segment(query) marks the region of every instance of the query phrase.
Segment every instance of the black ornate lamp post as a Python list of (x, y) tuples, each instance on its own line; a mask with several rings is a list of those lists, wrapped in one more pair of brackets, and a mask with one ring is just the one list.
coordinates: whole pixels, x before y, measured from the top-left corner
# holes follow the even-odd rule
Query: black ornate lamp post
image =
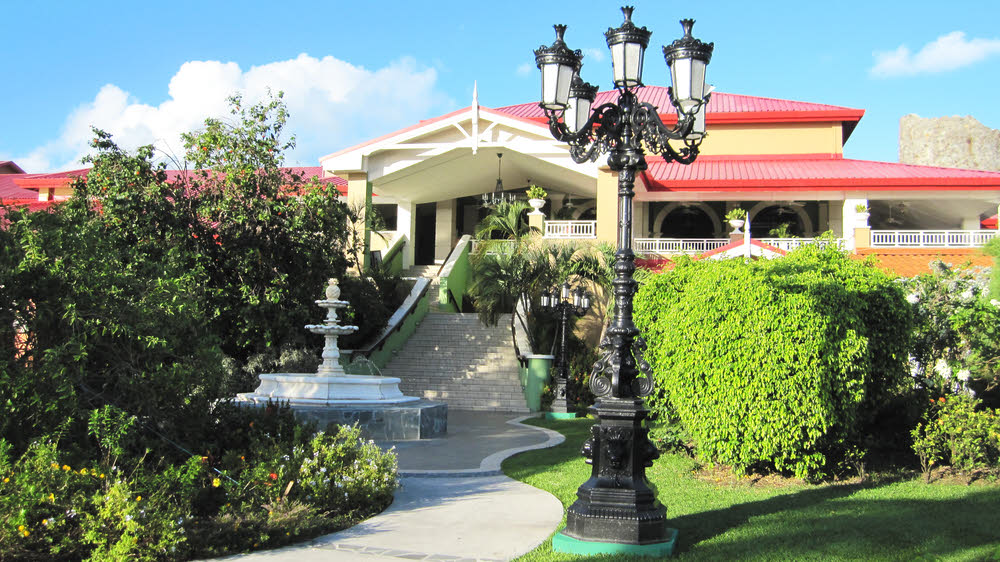
[(556, 367), (558, 374), (555, 381), (555, 396), (551, 409), (555, 418), (568, 417), (575, 417), (573, 402), (568, 391), (568, 383), (569, 367), (567, 359), (567, 332), (570, 315), (583, 316), (590, 309), (590, 296), (579, 286), (573, 293), (570, 301), (571, 292), (568, 283), (564, 283), (559, 291), (555, 288), (543, 292), (540, 299), (542, 309), (552, 309), (559, 317), (559, 350), (556, 362)]
[[(615, 552), (662, 556), (671, 553), (677, 532), (666, 527), (666, 508), (657, 500), (644, 472), (659, 455), (642, 424), (648, 413), (642, 399), (653, 391), (653, 382), (642, 354), (646, 346), (633, 322), (633, 298), (636, 289), (634, 255), (632, 248), (632, 205), (636, 173), (646, 169), (645, 149), (661, 155), (666, 160), (688, 165), (696, 159), (699, 145), (704, 137), (704, 107), (709, 97), (705, 89), (705, 72), (714, 47), (691, 36), (692, 20), (681, 20), (685, 36), (662, 49), (671, 74), (670, 99), (679, 116), (673, 129), (663, 124), (655, 106), (639, 101), (636, 92), (642, 85), (643, 57), (651, 32), (631, 23), (632, 7), (623, 7), (625, 23), (604, 33), (611, 52), (617, 100), (591, 109), (596, 89), (578, 78), (583, 53), (569, 49), (563, 39), (566, 26), (556, 25), (556, 42), (535, 50), (535, 60), (542, 74), (542, 106), (554, 138), (570, 145), (570, 155), (576, 163), (595, 161), (600, 153), (608, 152), (608, 167), (618, 173), (618, 231), (614, 281), (615, 317), (601, 346), (602, 355), (594, 367), (589, 386), (598, 399), (592, 409), (598, 420), (581, 452), (592, 467), (592, 476), (578, 490), (578, 499), (568, 510), (566, 527), (552, 541), (555, 550), (590, 554)], [(683, 145), (674, 149), (671, 140)]]

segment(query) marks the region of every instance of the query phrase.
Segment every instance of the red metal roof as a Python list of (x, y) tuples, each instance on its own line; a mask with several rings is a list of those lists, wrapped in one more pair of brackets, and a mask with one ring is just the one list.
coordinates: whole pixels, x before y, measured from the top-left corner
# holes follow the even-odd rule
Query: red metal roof
[(14, 162), (12, 161), (0, 161), (0, 174), (21, 174), (25, 173), (23, 169)]
[(839, 190), (844, 188), (890, 190), (1000, 190), (1000, 172), (994, 172), (848, 159), (835, 155), (804, 155), (724, 156), (701, 156), (691, 165), (668, 164), (659, 157), (647, 157), (648, 170), (641, 174), (649, 191), (709, 190), (714, 191), (751, 191), (762, 188), (773, 189), (806, 189), (814, 191)]
[(32, 198), (37, 199), (37, 193), (20, 187), (15, 183), (14, 178), (21, 176), (23, 174), (0, 174), (0, 199), (25, 199)]
[[(29, 198), (37, 198), (37, 192), (42, 189), (63, 187), (68, 185), (78, 177), (84, 177), (89, 173), (90, 168), (43, 174), (20, 174), (0, 175), (0, 198), (18, 199)], [(324, 173), (321, 166), (310, 167), (287, 167), (282, 169), (286, 172), (300, 174), (307, 182), (312, 176), (317, 176), (321, 183), (331, 184), (335, 186), (342, 195), (346, 195), (346, 180), (337, 176), (323, 177)], [(166, 170), (167, 178), (174, 181), (190, 171), (182, 170)]]
[[(706, 108), (706, 123), (796, 122), (837, 121), (856, 123), (864, 114), (864, 110), (823, 104), (714, 92)], [(649, 103), (658, 108), (667, 121), (676, 121), (676, 112), (669, 99), (667, 87), (647, 86), (639, 89), (637, 93), (640, 101)], [(545, 122), (544, 112), (536, 102), (498, 108), (497, 111), (517, 117)], [(594, 106), (616, 99), (617, 89), (598, 93)]]

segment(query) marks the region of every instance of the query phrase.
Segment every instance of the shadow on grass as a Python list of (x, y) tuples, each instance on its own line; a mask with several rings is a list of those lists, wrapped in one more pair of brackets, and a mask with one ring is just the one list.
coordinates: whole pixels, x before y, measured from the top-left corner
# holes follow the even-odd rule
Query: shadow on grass
[[(1000, 554), (1000, 541), (997, 530), (1000, 525), (1000, 513), (996, 508), (1000, 495), (1000, 489), (971, 490), (965, 497), (948, 499), (867, 499), (862, 486), (840, 486), (802, 492), (671, 519), (669, 524), (681, 530), (678, 551), (697, 559), (722, 560), (756, 558), (813, 559), (845, 558), (891, 560), (936, 559), (940, 557), (957, 557), (965, 559), (996, 559)], [(846, 497), (857, 492), (859, 497)]]

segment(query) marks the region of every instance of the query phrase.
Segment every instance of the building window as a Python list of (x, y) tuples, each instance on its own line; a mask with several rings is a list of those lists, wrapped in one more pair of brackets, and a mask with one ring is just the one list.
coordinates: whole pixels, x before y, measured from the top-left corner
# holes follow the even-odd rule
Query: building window
[(396, 231), (397, 229), (397, 204), (375, 204), (373, 206), (376, 217), (381, 220), (377, 222), (379, 230)]

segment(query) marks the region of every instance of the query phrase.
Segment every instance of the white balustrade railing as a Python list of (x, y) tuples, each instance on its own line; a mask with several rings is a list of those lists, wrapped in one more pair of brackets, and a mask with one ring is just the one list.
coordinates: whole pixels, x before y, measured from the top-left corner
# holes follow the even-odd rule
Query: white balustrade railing
[(873, 230), (871, 242), (873, 247), (979, 247), (998, 235), (998, 230), (901, 230), (897, 231)]
[(552, 220), (554, 221), (545, 221), (544, 238), (596, 238), (596, 221)]
[(724, 246), (729, 243), (730, 239), (688, 239), (666, 238), (636, 238), (633, 242), (633, 251), (639, 255), (667, 255), (701, 253)]
[[(758, 241), (780, 249), (786, 251), (790, 251), (805, 245), (812, 244), (816, 244), (825, 245), (829, 243), (827, 240), (821, 240), (813, 238), (759, 238)], [(843, 250), (846, 247), (843, 239), (833, 239), (832, 243)]]

